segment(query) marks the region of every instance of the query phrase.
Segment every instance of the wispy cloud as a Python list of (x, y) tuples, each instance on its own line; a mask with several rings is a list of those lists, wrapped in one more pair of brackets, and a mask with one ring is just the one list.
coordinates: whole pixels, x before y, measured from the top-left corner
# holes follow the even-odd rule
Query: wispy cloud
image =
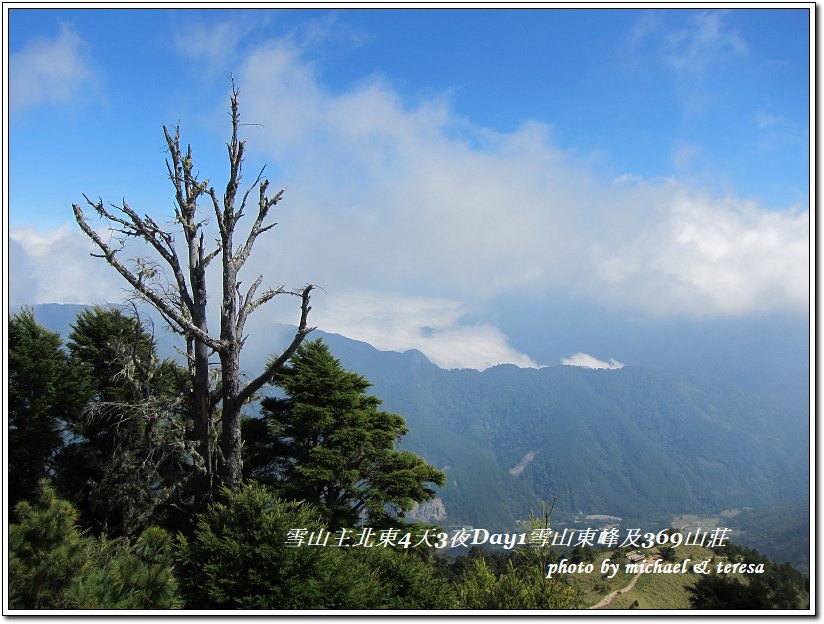
[(809, 145), (809, 135), (807, 129), (800, 128), (788, 118), (782, 115), (761, 110), (754, 113), (754, 120), (760, 132), (758, 146), (763, 152), (770, 153), (789, 147), (798, 147)]
[(276, 38), (281, 44), (302, 52), (315, 51), (324, 46), (336, 51), (341, 47), (348, 49), (359, 47), (369, 37), (362, 32), (342, 23), (339, 11), (319, 12), (316, 17), (288, 25), (285, 20), (280, 20), (280, 12), (268, 10), (260, 11), (234, 12), (230, 15), (218, 14), (217, 18), (208, 14), (193, 15), (183, 23), (174, 35), (173, 41), (178, 52), (184, 58), (194, 62), (198, 72), (202, 72), (205, 78), (212, 79), (232, 73), (242, 64), (244, 57), (260, 47), (261, 43)]
[(683, 141), (678, 141), (674, 147), (671, 158), (672, 163), (676, 171), (681, 172), (687, 172), (693, 169), (697, 163), (702, 161), (703, 152), (703, 148), (699, 145), (693, 142)]
[[(750, 47), (738, 30), (728, 24), (728, 11), (714, 9), (694, 14), (645, 12), (628, 33), (629, 48), (636, 57), (658, 59), (671, 72), (675, 82), (676, 92), (685, 112), (692, 114), (705, 112), (721, 95), (724, 85), (716, 83), (720, 72), (732, 63), (749, 55)], [(671, 25), (675, 19), (680, 19), (682, 15), (686, 17), (674, 30)]]
[(493, 326), (485, 323), (467, 323), (464, 318), (467, 313), (465, 306), (454, 300), (382, 293), (350, 292), (316, 297), (314, 321), (321, 329), (365, 341), (380, 349), (399, 351), (418, 349), (434, 363), (443, 368), (473, 368), (481, 370), (497, 364), (510, 363), (523, 367), (538, 367), (534, 360), (510, 347), (505, 335)]
[(642, 43), (661, 29), (662, 25), (661, 12), (653, 10), (642, 11), (640, 19), (634, 24), (630, 30), (627, 38), (627, 42), (630, 48), (638, 48)]
[(561, 365), (571, 366), (575, 366), (596, 369), (620, 369), (624, 367), (624, 364), (612, 358), (608, 361), (604, 361), (585, 353), (579, 352), (567, 358), (561, 360)]
[(10, 230), (9, 236), (10, 292), (11, 303), (94, 303), (117, 302), (123, 299), (125, 283), (101, 259), (90, 257), (93, 247), (83, 234), (65, 225), (47, 234), (28, 228)]
[(667, 37), (667, 50), (666, 59), (678, 72), (694, 76), (703, 74), (716, 65), (722, 64), (731, 59), (745, 56), (749, 51), (749, 46), (737, 30), (725, 24), (726, 10), (710, 10), (691, 16), (686, 27), (675, 32)]
[(231, 73), (232, 68), (238, 64), (245, 49), (250, 46), (256, 35), (270, 20), (268, 12), (262, 15), (255, 13), (255, 17), (239, 15), (234, 15), (231, 19), (215, 20), (200, 19), (194, 12), (174, 34), (173, 41), (178, 53), (184, 58), (195, 62), (198, 69), (205, 78), (211, 79)]
[(759, 129), (763, 129), (787, 124), (787, 120), (784, 116), (769, 113), (765, 111), (757, 111), (755, 114), (755, 119)]
[(90, 93), (94, 93), (98, 82), (98, 78), (88, 59), (89, 45), (69, 26), (63, 25), (58, 35), (52, 39), (38, 39), (30, 41), (20, 50), (10, 55), (9, 64), (10, 71), (9, 88), (10, 105), (12, 112), (22, 110), (28, 107), (44, 104), (67, 105), (90, 98)]

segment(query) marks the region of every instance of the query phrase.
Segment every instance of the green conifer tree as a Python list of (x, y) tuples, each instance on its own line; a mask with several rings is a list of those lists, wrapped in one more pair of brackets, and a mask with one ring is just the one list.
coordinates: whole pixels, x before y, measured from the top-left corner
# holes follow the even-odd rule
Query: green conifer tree
[(14, 609), (160, 609), (177, 608), (183, 605), (177, 594), (177, 582), (173, 574), (173, 545), (171, 535), (154, 526), (140, 535), (133, 547), (124, 537), (112, 540), (105, 537), (95, 539), (81, 532), (77, 525), (78, 513), (70, 503), (58, 497), (51, 486), (44, 482), (33, 502), (22, 501), (17, 507), (19, 522), (9, 526), (9, 608)]
[(16, 512), (19, 522), (9, 526), (9, 608), (14, 609), (52, 609), (69, 608), (65, 593), (75, 577), (83, 575), (90, 562), (91, 541), (76, 528), (77, 512), (67, 501), (58, 498), (51, 487), (44, 485), (36, 501), (23, 501), (17, 505)]
[(290, 364), (278, 373), (274, 383), (286, 394), (285, 398), (267, 398), (262, 401), (263, 421), (250, 421), (247, 427), (247, 476), (276, 483), (283, 495), (293, 500), (303, 500), (322, 507), (327, 525), (332, 529), (366, 522), (376, 526), (401, 516), (416, 504), (430, 499), (436, 494), (431, 485), (443, 486), (445, 475), (411, 452), (395, 450), (395, 445), (408, 431), (402, 416), (377, 409), (382, 401), (367, 393), (370, 383), (357, 373), (346, 371), (321, 340), (301, 344), (290, 360)]
[(11, 506), (34, 495), (38, 481), (50, 474), (55, 453), (62, 445), (61, 431), (64, 420), (81, 412), (84, 399), (82, 385), (72, 372), (58, 334), (48, 331), (36, 322), (32, 310), (25, 308), (10, 318), (8, 330), (8, 417), (9, 452), (8, 493)]
[(69, 443), (59, 456), (57, 482), (60, 489), (78, 503), (85, 521), (94, 531), (115, 535), (134, 536), (148, 524), (160, 498), (173, 489), (178, 478), (175, 467), (186, 463), (187, 440), (182, 418), (183, 389), (177, 384), (178, 375), (172, 361), (159, 361), (152, 337), (138, 319), (113, 308), (92, 307), (78, 314), (68, 341), (69, 360), (81, 373), (88, 388), (86, 407), (68, 420)]
[(580, 596), (575, 588), (556, 579), (544, 579), (544, 570), (535, 566), (516, 567), (510, 558), (503, 572), (497, 575), (487, 564), (485, 557), (478, 557), (473, 560), (456, 586), (459, 608), (492, 610), (507, 609), (570, 609), (580, 607)]
[[(305, 539), (311, 532), (326, 531), (316, 510), (304, 503), (280, 501), (265, 485), (248, 484), (235, 493), (227, 489), (223, 491), (224, 503), (213, 503), (200, 517), (192, 539), (181, 538), (178, 554), (179, 570), (187, 607), (202, 609), (278, 609), (377, 608), (381, 603), (382, 589), (376, 573), (339, 548), (307, 545)], [(289, 542), (290, 531), (302, 531), (305, 538)]]

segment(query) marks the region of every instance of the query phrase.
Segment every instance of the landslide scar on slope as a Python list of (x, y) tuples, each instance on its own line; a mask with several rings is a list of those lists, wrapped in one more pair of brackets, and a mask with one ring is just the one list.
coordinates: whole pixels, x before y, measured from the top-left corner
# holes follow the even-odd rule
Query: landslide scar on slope
[(535, 455), (535, 451), (529, 451), (522, 459), (518, 465), (509, 470), (509, 473), (516, 476), (522, 473), (528, 463), (534, 459)]

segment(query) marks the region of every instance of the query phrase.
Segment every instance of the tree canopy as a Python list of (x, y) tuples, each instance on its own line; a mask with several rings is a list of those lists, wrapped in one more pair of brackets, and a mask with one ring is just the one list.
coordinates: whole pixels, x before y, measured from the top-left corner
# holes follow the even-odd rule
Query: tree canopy
[(185, 389), (179, 383), (183, 376), (174, 362), (158, 358), (153, 337), (140, 320), (116, 308), (91, 307), (79, 313), (68, 338), (69, 361), (76, 372), (76, 389), (85, 397), (84, 408), (66, 419), (67, 444), (57, 457), (57, 483), (80, 507), (81, 512), (94, 530), (119, 535), (131, 535), (148, 524), (155, 509), (179, 483), (197, 470), (183, 417)]
[(42, 483), (31, 502), (23, 501), (17, 505), (18, 523), (9, 526), (9, 607), (13, 609), (83, 609), (114, 608), (121, 609), (178, 608), (182, 606), (173, 572), (172, 537), (161, 528), (151, 527), (138, 537), (133, 546), (123, 538), (111, 539), (104, 535), (93, 539), (78, 527), (78, 513), (71, 503), (59, 497), (50, 485)]
[(445, 475), (411, 452), (396, 450), (395, 445), (408, 431), (402, 416), (379, 410), (381, 400), (367, 393), (370, 383), (359, 374), (345, 370), (323, 342), (319, 339), (301, 345), (284, 368), (276, 375), (275, 384), (286, 396), (265, 398), (262, 402), (262, 420), (248, 422), (248, 475), (277, 484), (284, 495), (294, 500), (305, 500), (321, 506), (329, 527), (353, 526), (367, 519), (375, 526), (394, 516), (401, 516), (416, 503), (431, 499), (436, 494), (432, 486), (443, 486)]
[(72, 389), (67, 382), (68, 364), (66, 354), (61, 349), (61, 336), (45, 329), (36, 322), (31, 309), (24, 309), (9, 318), (8, 333), (8, 408), (9, 462), (8, 485), (9, 501), (12, 506), (33, 494), (39, 480), (45, 477), (51, 469), (54, 455), (62, 444), (60, 430), (67, 411), (72, 410), (70, 396)]

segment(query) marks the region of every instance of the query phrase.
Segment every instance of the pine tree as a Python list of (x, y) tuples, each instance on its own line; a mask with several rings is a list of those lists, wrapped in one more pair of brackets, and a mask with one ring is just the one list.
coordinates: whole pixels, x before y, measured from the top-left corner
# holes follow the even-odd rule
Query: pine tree
[(63, 419), (81, 411), (82, 393), (70, 372), (65, 352), (61, 348), (60, 336), (47, 330), (36, 322), (32, 310), (25, 308), (10, 318), (8, 330), (8, 366), (9, 464), (8, 482), (9, 502), (12, 507), (21, 500), (29, 498), (34, 494), (38, 481), (50, 474), (54, 454), (62, 445), (61, 429)]
[(160, 528), (152, 527), (139, 536), (133, 547), (126, 539), (91, 538), (77, 527), (78, 513), (69, 502), (58, 497), (51, 486), (44, 482), (32, 503), (24, 501), (17, 505), (18, 524), (9, 525), (9, 609), (168, 609), (182, 606), (173, 572), (173, 544), (171, 536)]
[(19, 522), (9, 526), (9, 607), (13, 609), (56, 609), (69, 607), (64, 596), (74, 578), (83, 574), (90, 561), (91, 541), (80, 532), (76, 525), (78, 512), (66, 501), (58, 498), (51, 487), (43, 486), (36, 500), (31, 502), (23, 501), (17, 505), (16, 512)]
[(443, 486), (445, 475), (411, 452), (395, 450), (394, 446), (407, 431), (403, 417), (379, 410), (380, 400), (366, 393), (370, 383), (360, 375), (345, 370), (320, 339), (299, 346), (289, 363), (276, 377), (275, 383), (285, 393), (286, 398), (267, 398), (262, 401), (264, 423), (251, 421), (247, 430), (251, 434), (256, 429), (263, 439), (252, 440), (249, 434), (248, 475), (255, 478), (268, 478), (279, 485), (284, 495), (294, 500), (304, 500), (322, 507), (328, 527), (353, 526), (365, 520), (376, 526), (411, 509), (414, 503), (431, 499), (435, 493), (430, 484)]
[(61, 490), (80, 505), (85, 521), (97, 532), (105, 532), (111, 535), (134, 535), (147, 525), (156, 506), (186, 477), (179, 473), (185, 464), (190, 472), (194, 467), (188, 459), (192, 454), (181, 415), (183, 409), (176, 368), (172, 361), (159, 361), (152, 337), (137, 318), (124, 314), (121, 310), (93, 307), (78, 314), (68, 341), (70, 361), (83, 375), (88, 391), (88, 401), (85, 409), (68, 422), (69, 443), (59, 456), (57, 480)]
[(234, 493), (225, 488), (223, 494), (224, 502), (211, 504), (200, 517), (193, 538), (181, 539), (177, 557), (182, 586), (188, 608), (227, 609), (278, 609), (377, 608), (381, 603), (382, 588), (376, 573), (350, 555), (347, 549), (290, 544), (288, 540), (290, 532), (298, 530), (308, 533), (326, 530), (317, 511), (304, 503), (280, 501), (268, 487), (258, 484), (247, 484)]

